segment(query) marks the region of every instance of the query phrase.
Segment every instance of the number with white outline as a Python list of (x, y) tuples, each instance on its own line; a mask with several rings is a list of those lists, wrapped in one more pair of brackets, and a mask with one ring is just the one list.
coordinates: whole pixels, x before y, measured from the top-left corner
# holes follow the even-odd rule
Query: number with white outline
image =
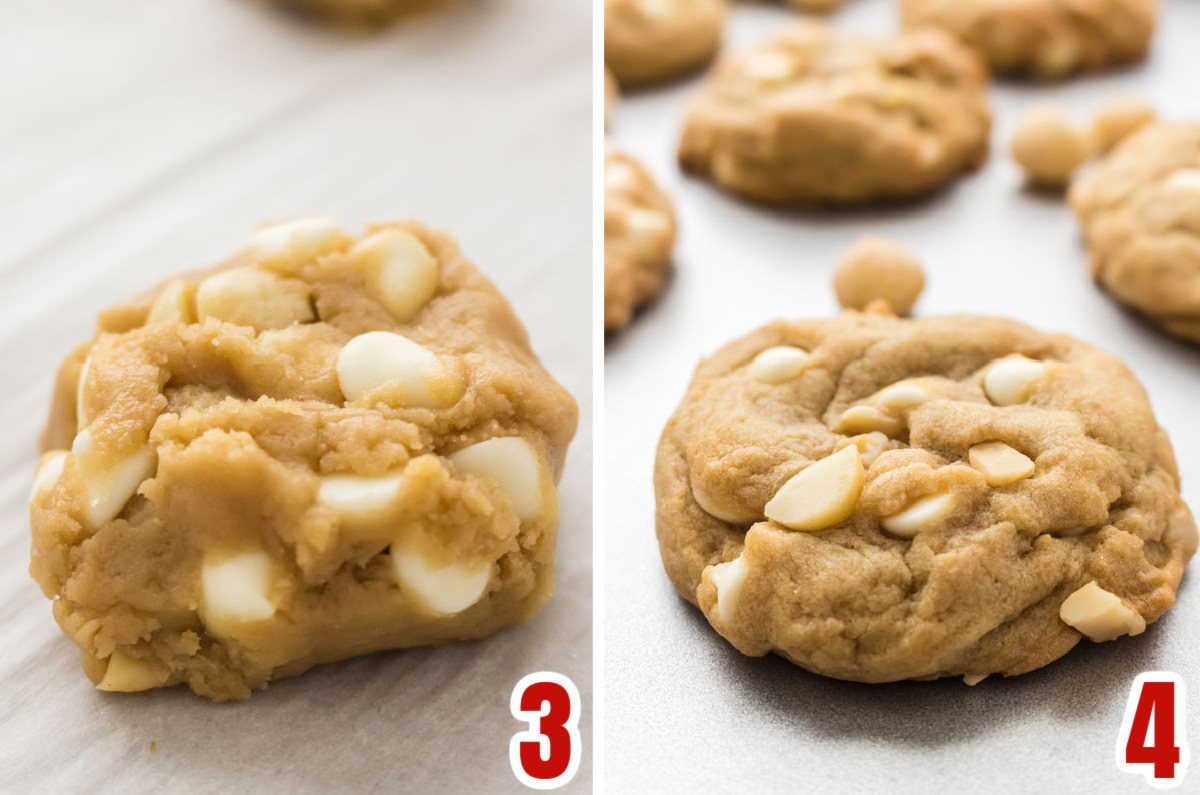
[(1136, 677), (1132, 685), (1116, 747), (1116, 763), (1122, 772), (1143, 775), (1150, 786), (1161, 789), (1175, 788), (1182, 783), (1190, 760), (1190, 755), (1185, 735), (1185, 688), (1181, 676), (1171, 672), (1143, 672)]
[(510, 740), (509, 757), (513, 773), (522, 784), (533, 789), (546, 790), (556, 789), (570, 782), (577, 772), (582, 751), (578, 726), (580, 711), (580, 698), (576, 686), (567, 676), (554, 672), (545, 671), (525, 675), (513, 689), (509, 707), (514, 717), (529, 724), (529, 730), (516, 733)]

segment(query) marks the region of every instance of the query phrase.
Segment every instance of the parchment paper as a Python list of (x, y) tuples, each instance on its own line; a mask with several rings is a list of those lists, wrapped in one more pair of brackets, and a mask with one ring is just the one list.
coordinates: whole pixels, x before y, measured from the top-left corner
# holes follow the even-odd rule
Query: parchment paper
[[(1122, 356), (1146, 387), (1160, 422), (1172, 435), (1183, 476), (1185, 497), (1200, 507), (1200, 350), (1166, 337), (1122, 309), (1090, 283), (1074, 217), (1061, 201), (1027, 194), (1006, 151), (1016, 113), (1035, 100), (1054, 101), (1085, 117), (1103, 99), (1118, 93), (1146, 94), (1167, 116), (1200, 118), (1200, 8), (1194, 0), (1169, 0), (1151, 61), (1142, 67), (1047, 87), (1000, 84), (990, 92), (997, 119), (990, 165), (934, 200), (898, 210), (831, 214), (770, 212), (748, 206), (680, 173), (673, 159), (685, 99), (696, 83), (628, 97), (613, 119), (616, 143), (642, 157), (676, 200), (682, 226), (675, 278), (660, 301), (606, 347), (605, 769), (608, 792), (802, 793), (1130, 793), (1150, 791), (1141, 778), (1118, 772), (1113, 758), (1119, 724), (1134, 675), (1146, 669), (1174, 670), (1193, 688), (1188, 723), (1192, 746), (1200, 742), (1197, 651), (1200, 647), (1200, 573), (1193, 565), (1174, 610), (1139, 637), (1100, 646), (1085, 642), (1059, 662), (1034, 674), (967, 687), (959, 680), (877, 686), (854, 685), (810, 675), (777, 657), (744, 658), (710, 629), (699, 612), (677, 597), (663, 573), (654, 536), (652, 469), (656, 441), (701, 356), (776, 317), (830, 316), (837, 310), (829, 273), (839, 254), (864, 232), (882, 233), (905, 241), (925, 262), (929, 284), (916, 312), (921, 315), (967, 312), (1006, 314), (1045, 329), (1070, 332)], [(792, 16), (780, 7), (734, 5), (730, 39), (733, 47), (754, 44)], [(895, 4), (883, 0), (851, 0), (834, 21), (840, 27), (884, 32), (895, 26)], [(1194, 767), (1181, 791), (1200, 792), (1200, 774)]]
[[(590, 792), (591, 614), (590, 9), (587, 2), (548, 0), (468, 0), (440, 14), (374, 37), (347, 37), (248, 2), (229, 0), (0, 0), (0, 352), (6, 404), (0, 482), (0, 792), (490, 793), (524, 791), (508, 769), (508, 740), (523, 727), (508, 714), (511, 688), (526, 673), (549, 668), (570, 675), (582, 693), (585, 755), (571, 792)], [(555, 597), (532, 622), (483, 642), (371, 656), (321, 668), (272, 686), (245, 704), (213, 705), (182, 689), (125, 696), (96, 692), (81, 672), (76, 647), (60, 635), (47, 601), (27, 574), (29, 546), (26, 500), (53, 374), (65, 353), (93, 332), (95, 312), (174, 273), (220, 261), (261, 221), (298, 214), (330, 214), (355, 231), (368, 221), (412, 216), (455, 233), (465, 251), (513, 302), (545, 364), (581, 403), (580, 425), (559, 491), (562, 514)]]

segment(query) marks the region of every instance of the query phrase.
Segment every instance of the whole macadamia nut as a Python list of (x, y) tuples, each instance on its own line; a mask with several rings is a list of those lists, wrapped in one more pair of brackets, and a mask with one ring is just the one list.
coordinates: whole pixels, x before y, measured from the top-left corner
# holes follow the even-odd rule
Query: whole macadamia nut
[(833, 284), (839, 302), (844, 308), (862, 310), (874, 302), (885, 301), (897, 315), (908, 315), (924, 287), (925, 279), (921, 264), (914, 255), (898, 242), (878, 236), (867, 236), (855, 243), (843, 256), (836, 267), (833, 276)]
[(1011, 141), (1011, 153), (1031, 183), (1048, 187), (1061, 187), (1067, 183), (1076, 169), (1090, 157), (1090, 146), (1086, 135), (1061, 111), (1049, 106), (1037, 106), (1029, 110), (1019, 121)]

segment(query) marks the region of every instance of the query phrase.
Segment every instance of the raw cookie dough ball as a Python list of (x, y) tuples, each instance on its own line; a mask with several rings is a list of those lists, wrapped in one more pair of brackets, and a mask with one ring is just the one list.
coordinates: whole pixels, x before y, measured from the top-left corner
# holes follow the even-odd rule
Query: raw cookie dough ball
[(533, 615), (550, 595), (558, 512), (555, 487), (577, 419), (576, 402), (542, 369), (506, 299), (464, 258), (451, 238), (410, 222), (376, 226), (356, 240), (325, 219), (304, 219), (260, 228), (244, 251), (214, 270), (187, 275), (101, 314), (99, 333), (67, 359), (60, 371), (30, 511), (33, 535), (31, 572), (50, 599), (62, 630), (80, 647), (85, 671), (101, 690), (134, 691), (180, 683), (213, 700), (243, 699), (275, 678), (297, 675), (313, 665), (380, 650), (484, 637)]
[(686, 395), (662, 434), (656, 465), (657, 531), (664, 567), (680, 595), (700, 608), (715, 630), (747, 656), (775, 652), (815, 673), (862, 682), (1025, 673), (1057, 660), (1085, 636), (1097, 642), (1140, 631), (1171, 607), (1186, 564), (1197, 548), (1196, 527), (1182, 498), (1172, 449), (1136, 379), (1117, 358), (1066, 335), (1048, 335), (1002, 317), (956, 316), (914, 320), (849, 312), (833, 320), (772, 323), (728, 345), (700, 364)]
[(1068, 198), (1082, 225), (1092, 276), (1117, 299), (1139, 311), (1174, 334), (1200, 343), (1200, 122), (1178, 123), (1159, 122), (1147, 125), (1116, 146), (1097, 166), (1074, 182)]
[(720, 47), (726, 12), (726, 0), (605, 0), (605, 62), (623, 88), (666, 81), (680, 77), (697, 70), (710, 61)]
[(1158, 11), (1158, 0), (1091, 0), (1087, 2), (1063, 2), (1059, 0), (900, 0), (902, 20), (907, 28), (934, 26), (947, 30), (982, 53), (995, 72), (1006, 75), (1048, 79), (1062, 78), (1071, 74), (1139, 61), (1145, 56), (1154, 33)]
[(428, 10), (447, 4), (452, 0), (273, 0), (278, 4), (295, 8), (299, 10), (343, 24), (356, 27), (378, 27), (394, 21), (404, 16)]
[(1031, 183), (1047, 187), (1061, 187), (1067, 184), (1075, 170), (1087, 160), (1090, 154), (1090, 145), (1086, 135), (1064, 113), (1050, 106), (1035, 106), (1025, 113), (1018, 122), (1011, 144), (1012, 155)]
[(1093, 122), (1092, 131), (1093, 139), (1100, 152), (1107, 152), (1123, 139), (1156, 119), (1156, 113), (1152, 106), (1140, 99), (1132, 97), (1122, 97), (1107, 103), (1099, 109)]
[(990, 119), (984, 96), (986, 75), (976, 55), (939, 31), (923, 31), (880, 40), (844, 35), (818, 23), (798, 23), (774, 39), (739, 55), (722, 57), (690, 111), (679, 148), (681, 166), (749, 199), (770, 203), (803, 205), (864, 202), (920, 196), (981, 165), (986, 156)]
[(834, 270), (833, 283), (840, 304), (843, 308), (862, 310), (876, 300), (884, 300), (895, 314), (908, 315), (925, 285), (925, 277), (919, 260), (899, 242), (876, 236), (866, 236), (854, 244), (843, 256)]
[(670, 201), (660, 190), (644, 167), (632, 158), (609, 147), (605, 156), (605, 251), (604, 274), (606, 331), (621, 329), (629, 323), (635, 309), (655, 298), (661, 290), (670, 267), (672, 250), (676, 236), (676, 221)]

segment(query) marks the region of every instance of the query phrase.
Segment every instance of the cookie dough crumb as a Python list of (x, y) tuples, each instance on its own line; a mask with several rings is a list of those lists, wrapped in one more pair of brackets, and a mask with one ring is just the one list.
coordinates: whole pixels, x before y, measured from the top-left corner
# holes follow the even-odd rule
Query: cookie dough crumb
[(1053, 106), (1033, 106), (1018, 122), (1011, 144), (1011, 154), (1032, 184), (1045, 187), (1060, 188), (1068, 183), (1072, 175), (1090, 156), (1090, 147), (1086, 135), (1064, 114)]
[(925, 287), (925, 277), (920, 262), (908, 249), (898, 242), (878, 236), (867, 236), (855, 243), (842, 257), (835, 269), (833, 279), (834, 288), (841, 307), (848, 309), (866, 310), (873, 301), (883, 299), (896, 315), (908, 315)]
[(1100, 587), (1096, 582), (1092, 581), (1077, 590), (1064, 600), (1060, 608), (1060, 617), (1063, 622), (1085, 634), (1094, 642), (1105, 642), (1127, 634), (1133, 636), (1141, 634), (1147, 626), (1143, 617), (1118, 596)]
[(1092, 137), (1099, 151), (1106, 152), (1132, 133), (1156, 119), (1156, 112), (1148, 103), (1135, 97), (1121, 97), (1107, 103), (1098, 110), (1092, 126)]

